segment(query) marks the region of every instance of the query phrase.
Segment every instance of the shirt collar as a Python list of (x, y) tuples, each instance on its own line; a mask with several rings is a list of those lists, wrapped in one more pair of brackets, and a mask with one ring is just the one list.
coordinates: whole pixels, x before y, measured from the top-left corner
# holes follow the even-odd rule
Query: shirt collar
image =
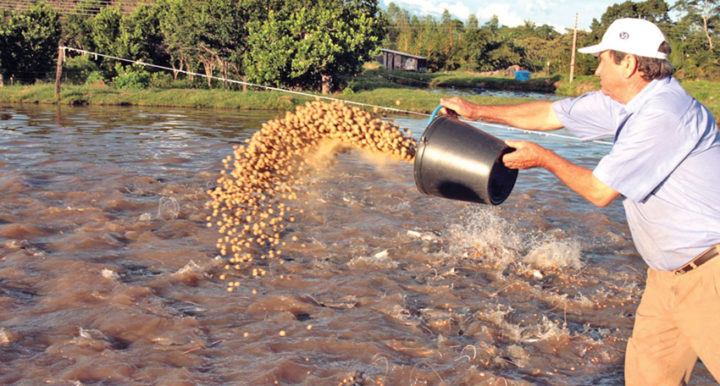
[(653, 80), (647, 85), (625, 105), (625, 110), (630, 113), (634, 113), (638, 111), (641, 107), (655, 92), (655, 90), (669, 83), (671, 79), (670, 77), (665, 77), (667, 78)]

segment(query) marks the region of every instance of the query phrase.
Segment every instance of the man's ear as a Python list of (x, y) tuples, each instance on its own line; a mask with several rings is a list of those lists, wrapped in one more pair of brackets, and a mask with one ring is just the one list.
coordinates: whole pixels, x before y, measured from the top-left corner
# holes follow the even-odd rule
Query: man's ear
[(638, 72), (638, 59), (635, 55), (627, 54), (620, 63), (623, 68), (623, 72), (627, 80), (628, 79)]

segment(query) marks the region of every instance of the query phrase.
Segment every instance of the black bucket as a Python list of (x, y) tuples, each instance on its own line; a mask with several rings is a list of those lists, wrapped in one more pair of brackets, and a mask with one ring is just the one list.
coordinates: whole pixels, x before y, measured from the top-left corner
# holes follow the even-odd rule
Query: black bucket
[(510, 194), (517, 178), (518, 170), (506, 168), (502, 161), (502, 155), (514, 151), (501, 140), (453, 117), (442, 115), (432, 120), (421, 139), (414, 159), (414, 175), (416, 186), (421, 193), (450, 199), (497, 205), (502, 203)]

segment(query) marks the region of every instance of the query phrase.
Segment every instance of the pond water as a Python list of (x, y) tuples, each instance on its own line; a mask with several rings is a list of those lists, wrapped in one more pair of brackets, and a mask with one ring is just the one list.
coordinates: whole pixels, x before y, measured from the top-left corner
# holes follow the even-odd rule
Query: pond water
[[(0, 384), (378, 384), (396, 385), (441, 384), (621, 384), (624, 350), (644, 281), (645, 266), (634, 250), (619, 201), (602, 210), (591, 206), (542, 170), (521, 171), (512, 194), (501, 206), (493, 207), (419, 195), (414, 183), (412, 164), (368, 157), (357, 151), (342, 152), (331, 166), (306, 179), (298, 188), (304, 212), (284, 233), (283, 264), (268, 262), (264, 278), (240, 273), (240, 285), (230, 294), (220, 277), (225, 263), (216, 250), (217, 230), (206, 227), (208, 190), (215, 186), (225, 156), (278, 113), (174, 108), (14, 106), (0, 106)], [(609, 146), (477, 125), (497, 137), (531, 139), (583, 165), (593, 167)], [(420, 136), (427, 120), (404, 116), (390, 119)], [(711, 382), (707, 372), (699, 365), (692, 382)]]
[(456, 96), (468, 96), (479, 95), (502, 98), (517, 98), (540, 99), (546, 100), (547, 99), (557, 99), (558, 97), (553, 94), (544, 93), (529, 91), (516, 91), (496, 90), (492, 90), (481, 88), (474, 88), (470, 89), (466, 88), (437, 88), (431, 90), (434, 92), (440, 94), (444, 94)]

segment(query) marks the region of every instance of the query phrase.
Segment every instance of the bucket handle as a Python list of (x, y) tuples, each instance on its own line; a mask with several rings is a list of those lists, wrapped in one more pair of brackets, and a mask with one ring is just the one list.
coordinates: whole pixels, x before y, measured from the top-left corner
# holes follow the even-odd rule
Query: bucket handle
[(443, 108), (443, 105), (438, 105), (434, 110), (431, 115), (430, 117), (427, 125), (429, 126), (435, 118), (440, 109)]
[[(427, 126), (428, 126), (432, 123), (435, 118), (437, 114), (444, 106), (442, 105), (438, 105), (434, 110), (431, 115), (428, 122)], [(455, 111), (448, 109), (447, 110), (448, 112), (452, 114)]]

